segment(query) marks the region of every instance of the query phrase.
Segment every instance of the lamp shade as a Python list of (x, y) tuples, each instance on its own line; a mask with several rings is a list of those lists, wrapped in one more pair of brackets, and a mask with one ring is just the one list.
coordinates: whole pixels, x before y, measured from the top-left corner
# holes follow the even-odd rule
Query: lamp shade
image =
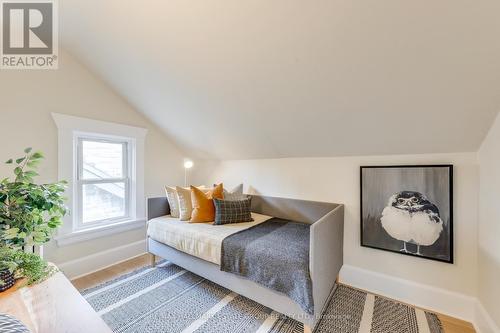
[(193, 161), (189, 160), (185, 160), (184, 163), (184, 167), (185, 169), (189, 169), (193, 167), (194, 164)]

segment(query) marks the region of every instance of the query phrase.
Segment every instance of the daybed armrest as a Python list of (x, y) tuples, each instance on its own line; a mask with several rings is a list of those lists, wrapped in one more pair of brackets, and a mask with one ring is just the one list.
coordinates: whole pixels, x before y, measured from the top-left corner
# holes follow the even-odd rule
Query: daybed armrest
[(312, 225), (310, 235), (310, 270), (313, 287), (313, 293), (315, 309), (315, 315), (317, 316), (321, 314), (341, 268), (343, 264), (343, 253), (344, 209), (344, 205), (340, 205)]
[(148, 221), (154, 218), (164, 216), (170, 214), (170, 209), (167, 198), (165, 197), (157, 197), (155, 198), (148, 198), (147, 201), (147, 219)]

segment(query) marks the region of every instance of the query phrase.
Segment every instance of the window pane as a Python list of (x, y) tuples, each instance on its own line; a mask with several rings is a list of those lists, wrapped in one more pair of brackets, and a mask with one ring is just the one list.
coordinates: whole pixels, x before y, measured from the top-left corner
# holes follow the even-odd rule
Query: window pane
[(123, 161), (125, 144), (119, 143), (89, 141), (83, 140), (82, 143), (82, 155), (83, 159), (82, 164), (82, 169), (83, 179), (99, 179), (120, 178), (124, 178)]
[(82, 219), (83, 223), (87, 223), (101, 220), (125, 217), (127, 213), (126, 211), (125, 196), (125, 184), (121, 182), (118, 183), (87, 184), (83, 185), (82, 210)]

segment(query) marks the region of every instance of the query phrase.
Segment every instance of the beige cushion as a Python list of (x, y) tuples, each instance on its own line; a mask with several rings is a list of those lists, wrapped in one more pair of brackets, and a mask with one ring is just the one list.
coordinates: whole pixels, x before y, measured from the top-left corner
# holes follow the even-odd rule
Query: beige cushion
[(165, 187), (167, 199), (170, 207), (170, 214), (172, 217), (179, 218), (180, 214), (179, 205), (179, 200), (178, 196), (177, 191), (176, 189), (172, 187), (167, 186)]
[[(176, 191), (178, 196), (179, 204), (179, 217), (181, 221), (189, 221), (191, 218), (193, 208), (192, 204), (191, 193), (191, 189), (177, 186)], [(212, 190), (200, 185), (199, 189), (205, 193)]]
[(181, 221), (187, 221), (191, 219), (192, 210), (191, 191), (190, 189), (187, 189), (177, 186), (176, 189), (178, 197), (179, 203), (179, 217)]

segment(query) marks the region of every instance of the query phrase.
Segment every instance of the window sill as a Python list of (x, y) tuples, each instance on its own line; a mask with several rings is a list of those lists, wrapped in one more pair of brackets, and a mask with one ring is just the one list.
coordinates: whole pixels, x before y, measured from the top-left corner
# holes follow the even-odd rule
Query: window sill
[(111, 235), (143, 227), (146, 225), (146, 219), (138, 219), (134, 220), (130, 220), (117, 223), (109, 225), (99, 226), (83, 230), (75, 231), (71, 233), (59, 235), (55, 239), (59, 247), (69, 245), (80, 242), (86, 241)]

